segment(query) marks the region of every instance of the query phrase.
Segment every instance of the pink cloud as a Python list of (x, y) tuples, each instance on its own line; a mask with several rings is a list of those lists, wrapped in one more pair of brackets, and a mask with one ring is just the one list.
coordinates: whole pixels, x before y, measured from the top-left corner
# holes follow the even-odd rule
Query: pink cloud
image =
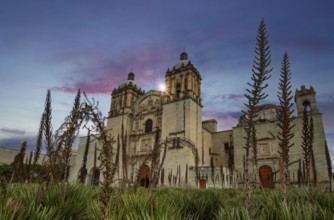
[(108, 78), (107, 76), (101, 78), (84, 81), (75, 82), (71, 84), (62, 86), (60, 87), (53, 87), (52, 90), (54, 91), (58, 91), (66, 93), (77, 93), (77, 92), (79, 88), (84, 92), (92, 94), (110, 94), (115, 86), (120, 83), (123, 78), (122, 76), (118, 75), (114, 75), (111, 79), (111, 77)]
[(238, 123), (238, 118), (236, 118), (232, 116), (227, 115), (225, 116), (217, 116), (209, 115), (211, 116), (205, 115), (203, 115), (203, 120), (206, 120), (213, 119), (217, 120), (218, 124), (218, 130), (229, 130), (233, 128), (231, 127), (235, 127)]
[(127, 75), (130, 71), (134, 72), (136, 76), (135, 79), (141, 86), (152, 86), (152, 80), (157, 81), (163, 77), (167, 68), (171, 65), (170, 63), (171, 57), (175, 57), (174, 62), (178, 62), (178, 54), (169, 55), (169, 50), (151, 48), (136, 47), (138, 48), (127, 48), (122, 50), (118, 55), (114, 55), (110, 57), (106, 56), (103, 52), (96, 51), (92, 51), (93, 56), (83, 55), (73, 52), (57, 55), (56, 62), (70, 62), (75, 67), (72, 75), (68, 77), (67, 82), (60, 86), (54, 87), (53, 90), (68, 93), (76, 93), (78, 88), (88, 93), (110, 94), (114, 88), (127, 79)]
[(221, 96), (223, 100), (230, 100), (237, 101), (241, 99), (245, 98), (244, 95), (234, 94), (225, 94), (227, 95), (223, 95)]
[(304, 50), (313, 51), (322, 51), (327, 49), (330, 48), (331, 44), (325, 40), (324, 39), (310, 38), (303, 38), (301, 39), (297, 39), (291, 40), (287, 42), (288, 46), (296, 47)]
[(238, 123), (238, 119), (228, 116), (226, 117), (220, 117), (215, 119), (218, 121), (218, 128), (221, 130), (229, 130), (233, 128), (231, 127), (235, 127)]

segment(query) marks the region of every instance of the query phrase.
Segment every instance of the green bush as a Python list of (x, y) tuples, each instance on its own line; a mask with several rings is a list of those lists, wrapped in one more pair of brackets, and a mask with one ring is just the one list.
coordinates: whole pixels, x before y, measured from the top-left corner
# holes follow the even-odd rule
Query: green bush
[(8, 182), (10, 180), (12, 173), (12, 166), (10, 165), (1, 165), (0, 168), (0, 177), (4, 177)]
[[(252, 208), (249, 213), (244, 207), (245, 195), (243, 191), (232, 189), (209, 189), (205, 190), (195, 189), (166, 188), (156, 189), (148, 189), (140, 188), (136, 190), (130, 188), (128, 189), (114, 189), (110, 202), (110, 206), (109, 219), (181, 219), (189, 219), (193, 220), (200, 219), (284, 219), (333, 219), (334, 213), (334, 194), (317, 191), (309, 192), (305, 190), (296, 189), (289, 191), (287, 204), (283, 204), (280, 192), (277, 190), (258, 190), (254, 192), (252, 199)], [(5, 192), (0, 192), (0, 219), (101, 219), (102, 215), (100, 210), (101, 202), (100, 204), (101, 190), (97, 187), (89, 187), (78, 185), (60, 185), (49, 187), (47, 190), (44, 185), (32, 184), (11, 184)]]

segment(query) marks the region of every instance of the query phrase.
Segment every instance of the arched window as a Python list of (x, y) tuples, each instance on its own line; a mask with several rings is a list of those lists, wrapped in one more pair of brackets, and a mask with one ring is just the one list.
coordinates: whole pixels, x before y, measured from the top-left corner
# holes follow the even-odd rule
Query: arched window
[(176, 95), (175, 93), (176, 97), (176, 98), (180, 98), (181, 86), (180, 82), (179, 84), (178, 82), (176, 85)]
[(84, 184), (87, 176), (87, 169), (82, 167), (81, 167), (78, 172), (78, 176), (77, 183)]
[(307, 100), (306, 99), (303, 103), (303, 108), (306, 109), (307, 112), (311, 111), (311, 105), (309, 101)]
[(97, 186), (99, 185), (100, 176), (100, 172), (99, 168), (95, 167), (93, 167), (90, 171), (88, 176), (87, 179), (87, 183), (88, 185)]
[(150, 119), (148, 119), (145, 123), (145, 133), (149, 133), (152, 132), (153, 125), (153, 121)]

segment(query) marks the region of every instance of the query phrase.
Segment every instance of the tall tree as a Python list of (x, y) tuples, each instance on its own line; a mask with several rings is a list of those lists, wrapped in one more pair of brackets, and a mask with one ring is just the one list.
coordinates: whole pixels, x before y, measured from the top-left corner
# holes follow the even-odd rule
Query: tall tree
[(294, 136), (292, 129), (295, 125), (292, 122), (292, 115), (294, 110), (292, 109), (293, 103), (291, 102), (293, 98), (290, 81), (291, 79), (291, 75), (289, 58), (287, 53), (285, 53), (282, 60), (279, 87), (278, 97), (280, 105), (280, 109), (278, 113), (278, 121), (279, 121), (278, 125), (280, 129), (278, 133), (279, 145), (280, 149), (279, 152), (281, 163), (281, 167), (280, 167), (282, 175), (281, 186), (283, 201), (286, 205), (287, 199), (287, 195), (289, 184), (289, 174), (288, 170), (289, 158), (289, 148), (294, 145), (291, 142), (291, 140)]
[(46, 154), (48, 159), (47, 170), (47, 183), (53, 182), (54, 180), (54, 171), (55, 173), (54, 166), (54, 147), (53, 132), (52, 121), (51, 123), (52, 117), (52, 109), (51, 105), (52, 101), (51, 96), (51, 91), (47, 90), (46, 98), (45, 103), (44, 113), (43, 131), (44, 141), (46, 148)]
[(265, 82), (270, 78), (270, 72), (273, 70), (269, 66), (271, 62), (271, 58), (267, 32), (266, 27), (264, 20), (263, 19), (260, 23), (257, 33), (255, 53), (252, 70), (251, 83), (247, 83), (249, 87), (246, 91), (245, 97), (247, 98), (247, 103), (245, 103), (247, 110), (242, 112), (245, 114), (244, 121), (245, 126), (244, 127), (246, 135), (245, 137), (245, 161), (244, 172), (246, 193), (245, 208), (250, 211), (251, 201), (251, 195), (252, 191), (251, 187), (251, 179), (249, 171), (250, 155), (250, 151), (252, 151), (253, 158), (255, 167), (257, 164), (257, 148), (256, 131), (254, 123), (256, 117), (259, 110), (260, 110), (258, 106), (261, 100), (265, 99), (268, 95), (263, 91), (269, 85)]

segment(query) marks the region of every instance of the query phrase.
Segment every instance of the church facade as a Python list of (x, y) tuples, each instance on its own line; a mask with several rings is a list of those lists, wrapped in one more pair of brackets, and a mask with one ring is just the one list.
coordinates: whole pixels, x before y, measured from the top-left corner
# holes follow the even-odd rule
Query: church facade
[[(167, 70), (165, 77), (165, 91), (159, 91), (151, 90), (147, 92), (143, 91), (135, 80), (135, 74), (131, 72), (126, 80), (112, 91), (110, 110), (108, 114), (107, 127), (116, 141), (118, 136), (122, 134), (122, 126), (127, 161), (126, 170), (120, 165), (115, 177), (116, 183), (124, 182), (124, 171), (128, 182), (133, 182), (139, 178), (141, 186), (149, 186), (152, 176), (152, 166), (151, 161), (144, 161), (157, 143), (165, 143), (167, 149), (158, 182), (158, 186), (202, 187), (238, 187), (243, 183), (244, 127), (241, 118), (239, 124), (229, 130), (217, 131), (217, 121), (214, 119), (202, 121), (201, 75), (188, 58), (188, 54), (184, 52), (180, 54), (180, 59), (172, 68)], [(294, 146), (290, 150), (290, 182), (295, 185), (301, 184), (305, 170), (303, 163), (303, 154), (301, 146), (302, 111), (304, 102), (310, 104), (309, 114), (313, 116), (315, 131), (314, 153), (315, 157), (314, 172), (317, 176), (317, 184), (328, 188), (330, 184), (330, 162), (321, 115), (316, 104), (314, 89), (302, 87), (296, 91), (295, 98), (298, 113), (292, 122), (296, 125), (294, 129), (295, 135), (293, 139)], [(278, 139), (277, 112), (280, 107), (273, 105), (266, 105), (261, 107), (256, 124), (259, 154), (258, 167), (252, 167), (253, 182), (257, 184), (261, 182), (264, 187), (272, 188), (280, 182), (278, 147)], [(98, 156), (99, 143), (93, 139), (90, 143), (87, 162), (88, 175), (86, 179), (87, 184), (97, 183), (92, 174), (93, 169), (99, 165)], [(70, 174), (70, 182), (76, 182), (83, 158), (87, 137), (81, 137), (76, 158)], [(196, 175), (196, 163), (195, 158), (197, 158), (198, 170)]]

